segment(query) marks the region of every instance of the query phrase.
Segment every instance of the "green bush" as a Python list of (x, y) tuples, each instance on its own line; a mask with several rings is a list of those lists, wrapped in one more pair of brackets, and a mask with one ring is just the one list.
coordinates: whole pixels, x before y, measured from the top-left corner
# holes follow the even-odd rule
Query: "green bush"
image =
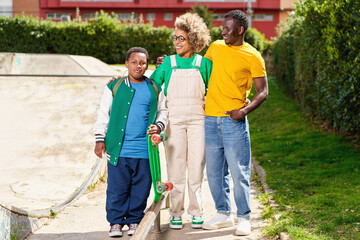
[(44, 53), (48, 51), (49, 35), (48, 29), (54, 24), (48, 21), (39, 22), (38, 19), (21, 16), (20, 17), (12, 18), (0, 17), (0, 51), (7, 52), (13, 52), (18, 51), (19, 47), (23, 52), (35, 52)]
[(214, 28), (210, 28), (210, 32), (211, 40), (212, 42), (218, 40), (222, 39), (221, 30), (222, 32), (222, 27), (212, 27)]
[[(257, 30), (254, 28), (250, 28), (246, 31), (245, 38), (245, 42), (247, 42), (257, 49), (258, 51), (262, 53), (265, 48), (267, 40), (266, 42), (266, 40), (264, 34), (262, 34)], [(222, 32), (222, 27), (214, 27), (210, 29), (210, 33), (212, 41), (222, 39), (221, 30)]]
[(360, 90), (360, 10), (360, 1), (352, 0), (304, 0), (297, 4), (293, 15), (289, 18), (284, 32), (274, 44), (272, 65), (276, 67), (275, 74), (279, 82), (284, 85), (288, 92), (295, 97), (305, 111), (313, 115), (329, 122), (331, 126), (346, 132), (356, 134), (360, 133)]
[[(17, 16), (13, 18), (0, 17), (0, 52), (48, 53), (82, 55), (87, 55), (95, 57), (109, 64), (118, 63), (124, 63), (127, 50), (134, 46), (138, 46), (146, 48), (150, 55), (151, 63), (155, 62), (157, 57), (163, 54), (173, 54), (175, 51), (170, 35), (174, 32), (172, 28), (162, 27), (153, 27), (149, 24), (138, 23), (131, 21), (124, 23), (117, 20), (116, 17), (103, 12), (100, 12), (96, 18), (92, 19), (88, 22), (83, 22), (75, 20), (70, 22), (54, 22), (26, 16)], [(254, 29), (249, 29), (246, 34), (246, 40), (261, 52), (264, 47), (264, 36)], [(213, 41), (221, 38), (221, 28), (211, 28), (211, 36)], [(205, 54), (206, 48), (200, 54)]]
[(264, 34), (260, 33), (257, 29), (253, 28), (249, 28), (246, 32), (245, 37), (245, 42), (247, 42), (251, 44), (254, 47), (262, 54), (265, 47), (265, 38)]
[(70, 54), (77, 55), (87, 55), (95, 57), (109, 64), (118, 63), (124, 63), (127, 50), (134, 46), (138, 46), (146, 48), (150, 55), (151, 62), (155, 62), (156, 58), (164, 53), (175, 53), (172, 41), (170, 37), (174, 29), (163, 27), (156, 28), (148, 24), (140, 24), (133, 22), (122, 23), (113, 17), (101, 11), (98, 17), (92, 19), (88, 22), (78, 22), (74, 21), (65, 23), (48, 21), (30, 17), (22, 16), (11, 18), (0, 17), (0, 52), (48, 53)]

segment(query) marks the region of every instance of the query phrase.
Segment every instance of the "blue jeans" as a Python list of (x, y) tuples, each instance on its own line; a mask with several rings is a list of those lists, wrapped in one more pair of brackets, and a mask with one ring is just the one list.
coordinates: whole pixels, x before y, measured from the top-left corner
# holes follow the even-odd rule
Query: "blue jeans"
[(250, 207), (250, 185), (251, 163), (251, 154), (249, 128), (248, 122), (246, 117), (239, 121), (235, 121), (227, 117), (214, 117), (206, 116), (205, 121), (205, 138), (206, 160), (206, 168), (208, 181), (211, 193), (218, 213), (229, 215), (231, 212), (230, 189), (229, 184), (230, 175), (229, 170), (230, 170), (234, 186), (234, 197), (237, 208), (237, 217), (248, 218), (251, 212)]
[(145, 210), (152, 183), (150, 170), (149, 159), (130, 158), (120, 157), (117, 166), (114, 166), (108, 162), (108, 180), (106, 204), (107, 219), (110, 225), (119, 224), (123, 225), (127, 224), (140, 223), (144, 215), (144, 210)]

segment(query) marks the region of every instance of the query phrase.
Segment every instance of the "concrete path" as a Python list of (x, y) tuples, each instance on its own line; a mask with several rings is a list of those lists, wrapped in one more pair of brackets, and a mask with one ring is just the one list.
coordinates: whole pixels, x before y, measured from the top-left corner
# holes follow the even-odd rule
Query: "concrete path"
[[(60, 240), (75, 240), (82, 239), (90, 240), (111, 239), (108, 235), (109, 226), (106, 220), (105, 204), (106, 188), (106, 183), (100, 181), (94, 191), (88, 191), (76, 201), (60, 212), (55, 219), (49, 219), (43, 227), (27, 238), (27, 240), (45, 240), (49, 239)], [(200, 229), (191, 229), (191, 216), (183, 214), (184, 226), (183, 230), (173, 230), (169, 229), (169, 216), (168, 209), (163, 208), (160, 213), (161, 215), (161, 224), (162, 234), (149, 233), (147, 240), (160, 239), (162, 240), (209, 239), (215, 240), (252, 239), (252, 240), (263, 239), (261, 230), (266, 224), (261, 218), (261, 213), (263, 208), (256, 197), (259, 193), (256, 186), (254, 182), (251, 185), (251, 202), (252, 214), (251, 218), (252, 232), (250, 236), (235, 236), (235, 227), (209, 231)], [(203, 196), (204, 218), (207, 221), (216, 215), (214, 204), (208, 187), (208, 183), (206, 177), (203, 186)], [(167, 179), (163, 161), (164, 157), (162, 154), (162, 171), (163, 179)], [(152, 191), (148, 201), (148, 206), (152, 204), (153, 196)], [(124, 235), (121, 239), (130, 239), (125, 230)], [(232, 203), (233, 213), (236, 209), (233, 198)], [(188, 204), (186, 195), (185, 207)]]

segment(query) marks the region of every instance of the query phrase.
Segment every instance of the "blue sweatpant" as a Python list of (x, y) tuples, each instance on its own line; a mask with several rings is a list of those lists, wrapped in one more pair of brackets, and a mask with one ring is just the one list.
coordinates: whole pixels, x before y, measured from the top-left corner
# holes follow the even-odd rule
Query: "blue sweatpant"
[(120, 157), (117, 166), (114, 166), (108, 163), (108, 180), (106, 204), (107, 219), (110, 225), (119, 224), (123, 225), (137, 223), (141, 221), (143, 217), (151, 187), (151, 175), (149, 163), (149, 159), (126, 158)]

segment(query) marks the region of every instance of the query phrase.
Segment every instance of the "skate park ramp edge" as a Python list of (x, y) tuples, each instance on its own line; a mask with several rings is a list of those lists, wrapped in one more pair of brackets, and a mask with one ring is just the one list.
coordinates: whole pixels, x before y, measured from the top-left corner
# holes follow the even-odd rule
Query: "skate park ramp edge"
[(61, 54), (46, 54), (24, 53), (14, 53), (0, 52), (0, 76), (78, 76), (101, 77), (118, 75), (119, 74), (115, 69), (103, 62), (91, 56), (84, 56)]
[(106, 160), (102, 159), (98, 159), (91, 172), (80, 188), (75, 192), (67, 199), (62, 203), (54, 207), (45, 209), (28, 211), (2, 202), (0, 202), (0, 239), (12, 239), (13, 236), (17, 236), (17, 239), (24, 239), (32, 232), (40, 228), (44, 223), (48, 217), (57, 216), (53, 214), (55, 214), (63, 209), (68, 205), (79, 197), (86, 191), (87, 187), (97, 182), (101, 176), (104, 176), (106, 169)]

